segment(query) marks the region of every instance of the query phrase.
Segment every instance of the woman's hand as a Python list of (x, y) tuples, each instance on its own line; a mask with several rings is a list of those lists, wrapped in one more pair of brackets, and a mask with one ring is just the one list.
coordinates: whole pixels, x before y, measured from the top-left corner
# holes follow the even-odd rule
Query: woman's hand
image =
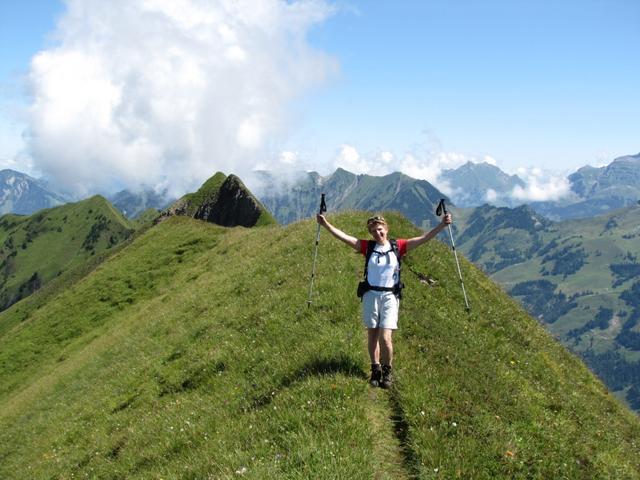
[(323, 214), (318, 214), (317, 213), (316, 218), (317, 223), (324, 227), (327, 227), (327, 221)]
[(442, 224), (445, 225), (450, 225), (452, 222), (452, 217), (450, 213), (446, 213), (442, 219)]

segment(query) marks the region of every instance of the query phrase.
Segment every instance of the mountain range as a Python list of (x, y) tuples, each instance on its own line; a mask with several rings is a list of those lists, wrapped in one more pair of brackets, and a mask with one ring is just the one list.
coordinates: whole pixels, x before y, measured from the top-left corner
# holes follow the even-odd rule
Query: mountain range
[[(637, 205), (640, 200), (640, 154), (616, 158), (609, 165), (597, 168), (589, 166), (582, 167), (566, 178), (571, 189), (566, 196), (556, 201), (534, 201), (529, 203), (534, 210), (550, 219), (561, 220), (592, 217), (627, 206)], [(515, 207), (524, 203), (513, 196), (515, 187), (523, 189), (527, 186), (524, 181), (516, 175), (507, 175), (498, 168), (486, 163), (474, 164), (470, 162), (454, 170), (445, 170), (441, 175), (440, 179), (445, 181), (452, 190), (451, 199), (458, 206), (463, 208), (476, 207), (486, 204), (500, 207), (504, 206)]]
[[(316, 211), (321, 193), (326, 193), (334, 209), (363, 208), (370, 211), (386, 208), (402, 211), (417, 225), (424, 228), (435, 221), (435, 217), (424, 207), (436, 205), (440, 198), (446, 198), (460, 208), (470, 208), (488, 205), (513, 208), (524, 204), (514, 194), (514, 188), (526, 189), (526, 182), (516, 175), (508, 175), (494, 165), (469, 162), (456, 169), (444, 170), (439, 177), (440, 190), (424, 180), (417, 180), (399, 173), (379, 177), (367, 175), (355, 175), (342, 169), (324, 177), (315, 172), (300, 172), (284, 176), (271, 172), (255, 172), (257, 180), (251, 183), (251, 187), (280, 223), (286, 224), (308, 217)], [(556, 201), (535, 201), (528, 204), (538, 213), (550, 219), (559, 220), (593, 217), (616, 209), (638, 204), (640, 200), (640, 154), (617, 158), (605, 167), (583, 167), (567, 178), (570, 189), (564, 198)]]
[[(562, 198), (555, 201), (533, 201), (528, 203), (535, 211), (551, 219), (560, 220), (592, 217), (613, 210), (637, 204), (640, 199), (640, 154), (616, 158), (609, 165), (599, 168), (588, 166), (582, 167), (566, 178), (571, 190)], [(514, 207), (521, 205), (523, 201), (513, 197), (515, 187), (526, 188), (525, 182), (516, 175), (509, 176), (496, 167), (485, 163), (478, 164), (468, 163), (454, 170), (445, 170), (440, 177), (453, 189), (450, 197), (458, 207), (476, 207), (485, 204)]]
[(431, 206), (438, 203), (440, 199), (448, 197), (425, 180), (417, 180), (400, 173), (395, 173), (381, 177), (366, 175), (356, 175), (343, 169), (337, 169), (333, 174), (323, 177), (315, 172), (299, 172), (284, 180), (277, 174), (265, 171), (257, 172), (252, 177), (252, 189), (264, 204), (280, 223), (287, 224), (315, 215), (319, 210), (321, 193), (326, 195), (329, 212), (357, 209), (371, 211), (393, 210), (400, 211), (416, 225), (424, 227), (438, 221)]
[(587, 166), (580, 169), (568, 177), (571, 187), (571, 194), (565, 198), (555, 202), (540, 202), (532, 203), (532, 207), (541, 214), (558, 220), (580, 218), (587, 218), (620, 208), (640, 204), (640, 154), (618, 157), (607, 166), (598, 168)]
[(457, 206), (463, 208), (479, 206), (485, 204), (491, 204), (497, 206), (516, 206), (520, 203), (511, 194), (516, 187), (524, 188), (526, 184), (518, 175), (508, 175), (497, 167), (487, 163), (475, 163), (469, 162), (456, 169), (443, 170), (438, 180), (444, 181), (452, 191), (451, 198)]
[[(264, 171), (253, 172), (248, 178), (250, 188), (275, 216), (279, 222), (285, 224), (305, 218), (317, 211), (320, 193), (326, 193), (332, 200), (334, 209), (363, 208), (376, 211), (382, 206), (403, 211), (420, 227), (435, 219), (430, 213), (419, 211), (425, 201), (437, 203), (436, 197), (447, 198), (460, 208), (470, 208), (488, 204), (499, 207), (515, 207), (524, 203), (514, 196), (514, 188), (526, 189), (526, 182), (516, 175), (508, 175), (493, 164), (469, 162), (456, 169), (444, 170), (439, 177), (440, 190), (426, 181), (413, 179), (398, 172), (383, 177), (356, 175), (340, 168), (326, 177), (314, 172), (290, 172), (286, 174)], [(564, 197), (556, 201), (533, 201), (528, 204), (537, 212), (553, 220), (587, 218), (623, 207), (637, 204), (640, 199), (640, 154), (615, 158), (608, 166), (598, 167), (584, 166), (566, 178), (570, 189)], [(16, 171), (3, 170), (0, 174), (3, 195), (0, 199), (0, 213), (30, 214), (40, 209), (58, 205), (67, 201), (54, 187)], [(123, 190), (107, 197), (127, 218), (134, 218), (149, 207), (162, 211), (176, 199), (167, 198), (167, 193), (144, 189), (140, 191)], [(451, 192), (443, 196), (442, 191)]]
[(0, 170), (0, 216), (7, 213), (24, 214), (28, 215), (42, 209), (51, 207), (63, 204), (67, 202), (61, 195), (57, 194), (50, 189), (45, 182), (33, 178), (23, 173), (8, 169)]

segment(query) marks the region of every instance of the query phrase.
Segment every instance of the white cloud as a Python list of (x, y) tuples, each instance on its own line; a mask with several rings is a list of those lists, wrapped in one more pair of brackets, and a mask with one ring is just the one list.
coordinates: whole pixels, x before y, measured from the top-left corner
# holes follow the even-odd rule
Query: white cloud
[(381, 151), (378, 156), (378, 162), (380, 166), (386, 170), (392, 169), (395, 165), (395, 157), (393, 153), (389, 151)]
[(488, 155), (485, 155), (482, 160), (483, 160), (483, 162), (493, 166), (497, 166), (497, 160), (494, 158)]
[(15, 152), (23, 152), (25, 147), (21, 135), (25, 125), (12, 120), (6, 116), (4, 110), (5, 106), (0, 104), (0, 169), (8, 168), (18, 170), (27, 173), (32, 167), (30, 160), (22, 157), (21, 153)]
[(514, 199), (525, 202), (532, 201), (554, 201), (570, 194), (570, 184), (568, 178), (564, 175), (541, 170), (540, 168), (526, 168), (522, 167), (517, 169), (517, 174), (526, 184), (525, 189), (517, 185), (510, 194)]
[(485, 200), (490, 203), (494, 202), (498, 199), (499, 195), (494, 189), (488, 188), (485, 194)]
[(393, 152), (385, 150), (370, 154), (362, 155), (355, 145), (343, 144), (339, 149), (334, 160), (334, 168), (342, 168), (356, 174), (365, 174), (381, 176), (399, 171), (411, 177), (428, 181), (447, 195), (455, 193), (453, 188), (440, 176), (444, 170), (455, 169), (469, 162), (477, 163), (486, 162), (496, 166), (497, 162), (492, 156), (485, 156), (479, 159), (459, 152), (445, 152), (433, 150), (411, 151), (407, 152), (402, 156), (397, 156)]
[(286, 165), (294, 165), (298, 162), (298, 158), (299, 156), (298, 152), (288, 151), (282, 151), (280, 157), (280, 162)]
[(334, 161), (334, 166), (337, 168), (342, 168), (350, 172), (357, 174), (368, 173), (370, 170), (370, 165), (362, 158), (357, 150), (353, 145), (344, 144), (340, 146)]
[(616, 157), (608, 152), (600, 151), (595, 156), (594, 162), (590, 163), (590, 165), (596, 168), (600, 168), (608, 166), (612, 161), (611, 159)]
[[(488, 154), (480, 158), (457, 152), (446, 152), (434, 150), (424, 150), (420, 152), (407, 152), (402, 157), (398, 157), (391, 152), (385, 151), (365, 156), (361, 154), (355, 146), (346, 144), (341, 146), (334, 163), (336, 167), (341, 167), (356, 174), (385, 175), (397, 170), (411, 177), (428, 181), (445, 194), (454, 197), (465, 193), (455, 188), (442, 178), (442, 171), (458, 168), (468, 162), (477, 163), (487, 163), (497, 167), (498, 161)], [(557, 200), (570, 194), (570, 185), (565, 173), (561, 173), (545, 171), (539, 168), (523, 168), (517, 168), (517, 174), (526, 184), (524, 188), (517, 186), (510, 193), (511, 198), (521, 202)], [(500, 194), (491, 188), (485, 192), (485, 201), (494, 203), (500, 200)]]
[(33, 99), (29, 113), (28, 143), (38, 171), (80, 194), (122, 186), (133, 187), (140, 183), (168, 186), (173, 195), (192, 189), (218, 170), (241, 174), (255, 167), (267, 143), (287, 131), (287, 106), (291, 100), (324, 82), (337, 68), (334, 59), (311, 48), (305, 39), (309, 29), (333, 13), (332, 7), (322, 0), (110, 0), (68, 0), (66, 12), (57, 28), (58, 46), (41, 52), (33, 58), (29, 79)]
[(342, 168), (356, 174), (366, 174), (379, 176), (383, 176), (400, 170), (399, 165), (394, 154), (389, 151), (381, 151), (371, 154), (362, 155), (356, 147), (346, 144), (342, 144), (338, 150), (334, 159), (334, 168)]
[(29, 165), (26, 166), (21, 162), (12, 157), (0, 157), (0, 170), (5, 169), (10, 169), (19, 171), (23, 173), (31, 174), (31, 169)]
[(420, 154), (408, 153), (400, 160), (396, 169), (414, 178), (425, 180), (432, 184), (447, 195), (451, 195), (454, 191), (447, 181), (441, 178), (441, 174), (445, 170), (458, 168), (474, 158), (461, 153), (453, 152), (428, 152), (425, 154)]

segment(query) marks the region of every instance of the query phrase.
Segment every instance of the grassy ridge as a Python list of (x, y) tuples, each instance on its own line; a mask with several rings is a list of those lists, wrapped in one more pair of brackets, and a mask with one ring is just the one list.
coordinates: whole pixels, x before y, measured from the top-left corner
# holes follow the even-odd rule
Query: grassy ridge
[[(28, 313), (28, 319), (15, 323), (19, 304), (0, 314), (0, 321), (14, 324), (0, 335), (0, 477), (9, 478), (379, 478), (640, 478), (640, 425), (636, 417), (610, 397), (599, 382), (482, 274), (464, 261), (463, 269), (473, 311), (466, 314), (451, 251), (435, 241), (408, 256), (403, 277), (407, 287), (396, 342), (397, 388), (390, 392), (370, 389), (366, 383), (367, 358), (354, 285), (361, 274), (362, 258), (323, 233), (319, 252), (316, 291), (311, 308), (305, 306), (315, 227), (311, 222), (254, 229), (227, 229), (187, 218), (174, 217), (148, 230), (77, 284)], [(337, 215), (334, 223), (350, 232), (364, 236), (361, 213)], [(407, 221), (391, 215), (394, 236), (410, 236), (417, 232)], [(431, 275), (438, 281), (433, 288), (422, 283), (417, 274)]]
[(85, 262), (92, 256), (110, 249), (130, 236), (135, 228), (102, 196), (95, 196), (86, 200), (49, 209), (42, 210), (30, 216), (5, 215), (0, 220), (0, 310), (27, 296), (64, 272), (79, 266)]

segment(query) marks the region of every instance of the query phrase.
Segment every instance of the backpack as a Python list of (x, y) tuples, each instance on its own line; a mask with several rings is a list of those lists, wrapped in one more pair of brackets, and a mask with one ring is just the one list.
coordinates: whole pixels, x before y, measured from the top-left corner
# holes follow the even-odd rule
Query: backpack
[(398, 299), (402, 299), (402, 290), (405, 286), (401, 281), (401, 258), (396, 239), (390, 239), (391, 250), (385, 253), (393, 252), (396, 256), (398, 263), (398, 282), (392, 287), (381, 287), (373, 286), (368, 283), (368, 263), (370, 258), (374, 251), (376, 244), (374, 241), (368, 241), (365, 261), (364, 274), (364, 280), (358, 284), (357, 295), (361, 300), (363, 296), (368, 290), (381, 291), (388, 291), (393, 292)]

